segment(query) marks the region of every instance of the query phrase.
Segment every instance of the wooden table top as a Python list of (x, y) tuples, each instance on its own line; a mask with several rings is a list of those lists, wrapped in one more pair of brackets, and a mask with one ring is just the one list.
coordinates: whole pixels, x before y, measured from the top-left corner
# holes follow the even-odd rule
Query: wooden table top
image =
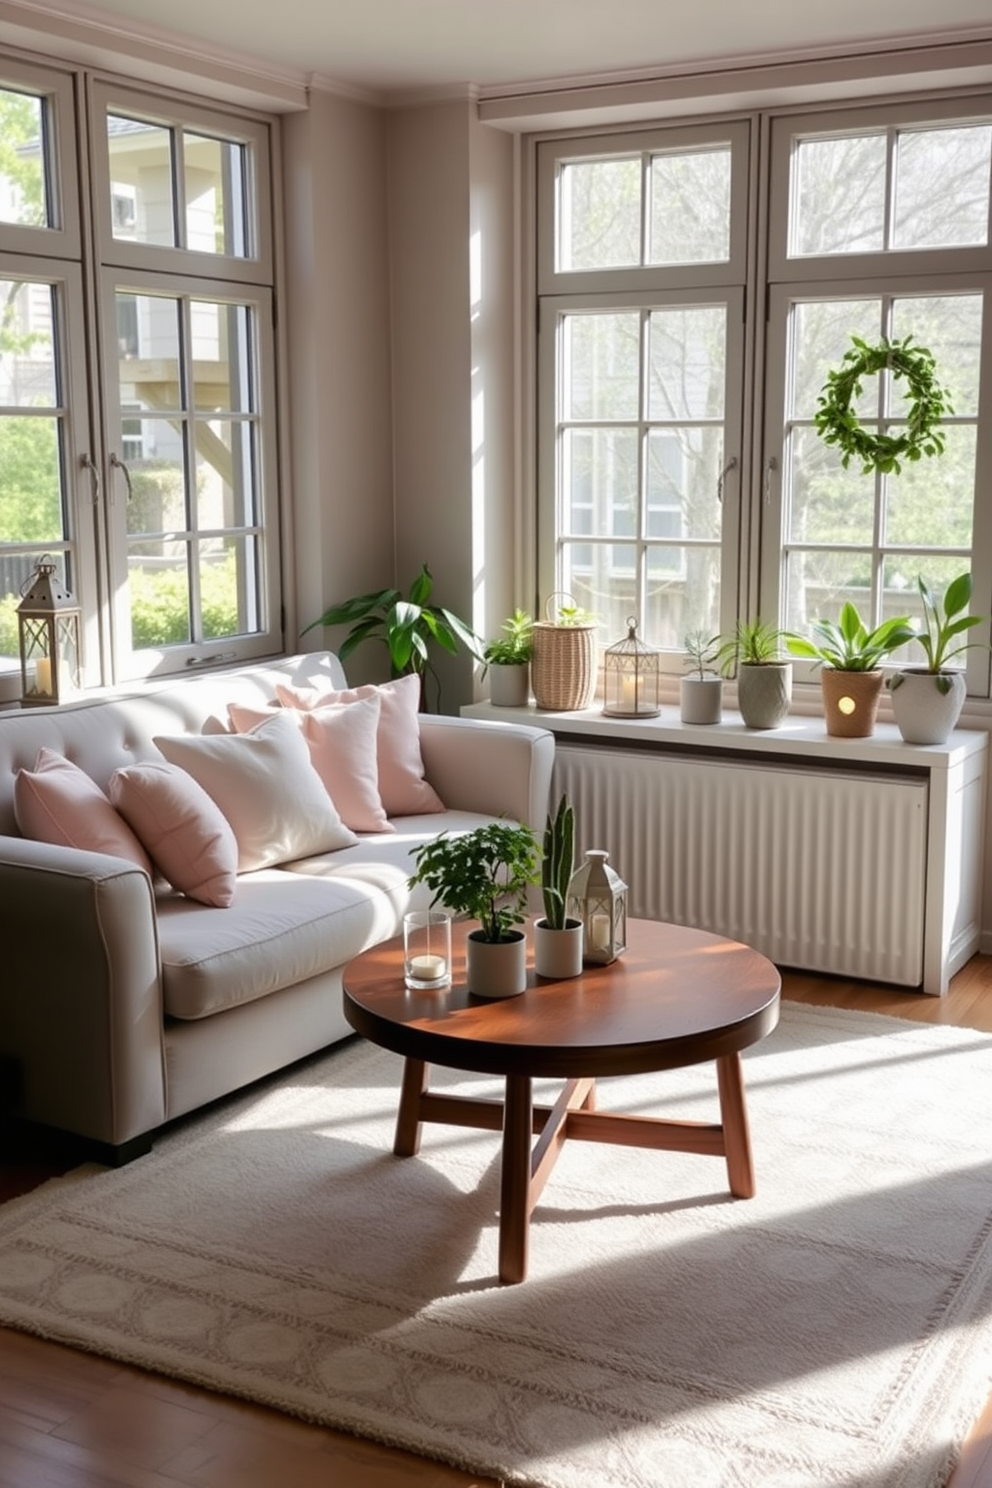
[(411, 991), (404, 985), (402, 936), (378, 945), (349, 962), (343, 976), (345, 1015), (353, 1028), (374, 1043), (412, 1059), (482, 1073), (564, 1077), (626, 1074), (680, 1067), (737, 1052), (764, 1037), (778, 1022), (780, 977), (773, 963), (752, 948), (707, 932), (659, 922), (629, 920), (627, 950), (610, 965), (586, 966), (579, 977), (556, 981), (536, 977), (529, 946), (527, 991), (499, 1001), (477, 999), (465, 987), (465, 940), (474, 923), (457, 921), (452, 928), (453, 984), (445, 990)]

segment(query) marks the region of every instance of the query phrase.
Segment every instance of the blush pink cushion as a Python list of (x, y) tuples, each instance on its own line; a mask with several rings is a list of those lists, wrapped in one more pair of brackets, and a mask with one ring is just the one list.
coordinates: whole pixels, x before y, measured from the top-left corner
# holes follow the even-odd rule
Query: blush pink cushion
[(238, 872), (245, 873), (353, 845), (358, 839), (343, 823), (312, 764), (300, 729), (279, 709), (248, 735), (218, 734), (155, 737), (154, 742), (166, 759), (189, 772), (212, 798), (232, 826), (239, 848)]
[(410, 675), (376, 687), (370, 684), (342, 691), (321, 693), (318, 689), (300, 689), (277, 683), (276, 690), (281, 702), (292, 709), (313, 710), (333, 705), (349, 704), (374, 695), (381, 699), (377, 741), (378, 790), (386, 813), (390, 816), (439, 813), (445, 810), (444, 804), (425, 778), (420, 743), (419, 720), (420, 682), (416, 676)]
[[(350, 704), (305, 711), (285, 707), (275, 711), (293, 719), (301, 730), (308, 746), (311, 761), (344, 823), (355, 832), (394, 832), (394, 828), (388, 820), (378, 790), (377, 743), (380, 703), (377, 695)], [(274, 714), (271, 710), (263, 711), (231, 703), (227, 709), (234, 729), (240, 733), (249, 732)]]
[(232, 827), (214, 801), (189, 773), (163, 761), (118, 768), (109, 785), (110, 800), (133, 830), (158, 869), (175, 889), (198, 902), (217, 907), (229, 907), (234, 898), (238, 860), (238, 846)]
[(98, 786), (84, 771), (64, 757), (46, 748), (41, 748), (33, 771), (18, 770), (14, 784), (14, 807), (18, 828), (25, 837), (32, 840), (112, 855), (132, 861), (151, 875), (152, 867), (147, 853), (134, 833)]

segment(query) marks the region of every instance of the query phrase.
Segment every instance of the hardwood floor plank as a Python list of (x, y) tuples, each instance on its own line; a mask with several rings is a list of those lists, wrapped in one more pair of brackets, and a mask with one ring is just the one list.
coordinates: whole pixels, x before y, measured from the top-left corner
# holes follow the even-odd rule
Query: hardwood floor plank
[[(290, 1418), (278, 1412), (9, 1330), (0, 1328), (0, 1488), (274, 1488), (495, 1488), (500, 1481), (462, 1472), (433, 1461)], [(945, 998), (806, 973), (784, 973), (782, 994), (788, 999), (992, 1032), (992, 958), (976, 957), (955, 977)], [(948, 1488), (992, 1488), (992, 1400), (970, 1436)], [(34, 1178), (65, 1171), (56, 1154), (46, 1163), (24, 1163), (0, 1147), (0, 1198), (23, 1179), (29, 1167)]]

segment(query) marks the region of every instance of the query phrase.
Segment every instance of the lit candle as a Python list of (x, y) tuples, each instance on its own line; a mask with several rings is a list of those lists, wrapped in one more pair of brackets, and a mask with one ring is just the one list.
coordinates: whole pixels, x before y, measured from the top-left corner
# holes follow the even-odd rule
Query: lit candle
[(592, 943), (597, 949), (604, 950), (608, 949), (610, 941), (610, 917), (604, 913), (594, 913), (591, 920), (591, 937)]
[(36, 689), (38, 693), (53, 696), (52, 679), (52, 667), (51, 660), (46, 657), (39, 657), (35, 663), (35, 675)]
[(407, 967), (408, 974), (420, 981), (435, 981), (445, 975), (447, 969), (444, 957), (434, 954), (421, 954), (413, 956), (408, 962)]
[(621, 679), (621, 703), (624, 710), (631, 712), (636, 711), (636, 677), (624, 674)]

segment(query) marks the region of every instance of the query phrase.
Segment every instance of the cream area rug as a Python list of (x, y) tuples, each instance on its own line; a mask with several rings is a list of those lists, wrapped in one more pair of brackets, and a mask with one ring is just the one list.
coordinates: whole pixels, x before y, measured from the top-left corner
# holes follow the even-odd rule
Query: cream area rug
[[(992, 1037), (973, 1032), (786, 1004), (779, 1029), (744, 1056), (758, 1189), (750, 1202), (730, 1198), (722, 1159), (568, 1143), (532, 1220), (530, 1276), (522, 1286), (497, 1284), (498, 1136), (466, 1129), (427, 1127), (418, 1158), (391, 1156), (401, 1061), (355, 1041), (173, 1131), (147, 1156), (118, 1172), (86, 1167), (0, 1209), (0, 1319), (7, 1324), (251, 1399), (518, 1484), (584, 1488), (939, 1488), (951, 1473), (959, 1445), (992, 1389)], [(711, 1066), (602, 1083), (600, 1103), (631, 1111), (716, 1119), (715, 1069)], [(445, 1082), (480, 1093), (499, 1082), (449, 1075)]]

